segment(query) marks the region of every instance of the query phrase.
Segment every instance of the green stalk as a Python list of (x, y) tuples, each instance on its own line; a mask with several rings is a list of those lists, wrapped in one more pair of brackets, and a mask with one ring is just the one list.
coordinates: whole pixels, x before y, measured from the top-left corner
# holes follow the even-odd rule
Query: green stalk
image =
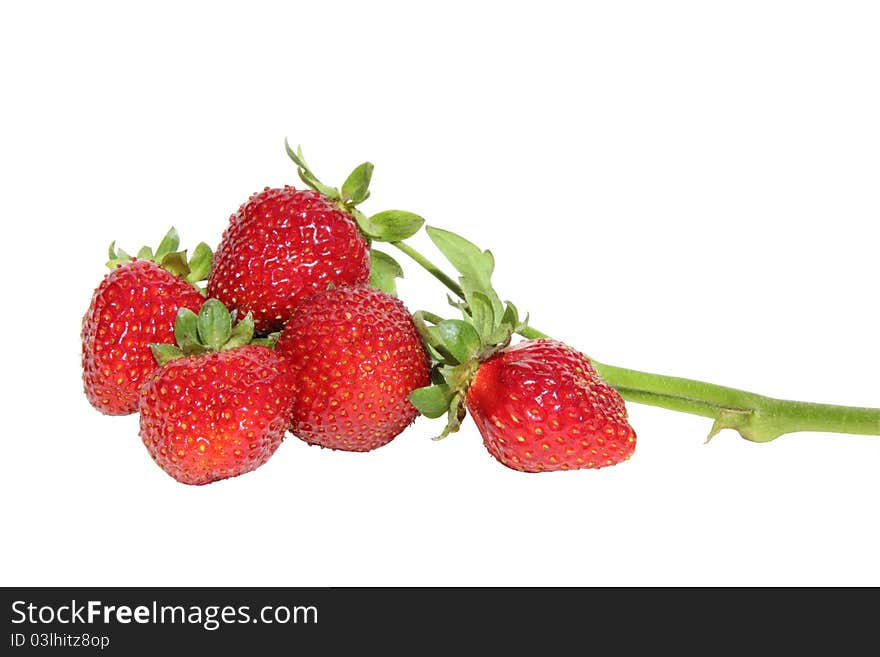
[[(872, 435), (880, 435), (880, 409), (831, 405), (776, 399), (741, 390), (694, 380), (650, 373), (603, 364), (591, 358), (592, 363), (602, 378), (619, 392), (625, 400), (715, 419), (708, 438), (726, 428), (735, 429), (746, 439), (756, 442), (767, 442), (787, 433), (811, 431)], [(395, 246), (424, 268), (460, 298), (465, 299), (460, 285), (424, 256), (407, 244), (394, 241)], [(518, 333), (527, 339), (550, 338), (545, 333), (527, 326)]]
[(396, 242), (391, 242), (391, 244), (400, 250), (416, 262), (442, 283), (450, 290), (462, 299), (464, 299), (464, 293), (462, 289), (455, 280), (444, 273), (440, 268), (425, 257), (415, 249), (404, 242), (398, 241)]

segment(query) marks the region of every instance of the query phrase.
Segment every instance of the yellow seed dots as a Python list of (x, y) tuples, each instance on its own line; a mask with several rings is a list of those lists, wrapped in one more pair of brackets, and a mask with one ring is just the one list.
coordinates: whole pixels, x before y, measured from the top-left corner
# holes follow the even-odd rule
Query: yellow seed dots
[(525, 441), (525, 437), (522, 435), (517, 435), (516, 437), (516, 441), (520, 443), (524, 443)]

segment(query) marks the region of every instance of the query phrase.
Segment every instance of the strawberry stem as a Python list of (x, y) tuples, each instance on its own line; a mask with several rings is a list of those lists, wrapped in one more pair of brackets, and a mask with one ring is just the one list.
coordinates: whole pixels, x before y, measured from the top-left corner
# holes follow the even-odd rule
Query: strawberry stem
[[(619, 392), (625, 400), (714, 419), (708, 440), (724, 429), (735, 429), (746, 439), (756, 442), (767, 442), (787, 433), (811, 431), (871, 435), (880, 435), (880, 409), (831, 405), (776, 399), (741, 390), (695, 380), (650, 373), (603, 364), (591, 358), (592, 363), (602, 378)], [(461, 286), (426, 257), (404, 242), (390, 242), (430, 273), (461, 299), (466, 299)], [(517, 331), (523, 338), (538, 339), (551, 337), (538, 330), (528, 326)]]
[(453, 279), (443, 272), (440, 268), (419, 252), (404, 242), (400, 241), (390, 242), (394, 246), (411, 258), (436, 278), (458, 297), (464, 300), (465, 296), (461, 286)]

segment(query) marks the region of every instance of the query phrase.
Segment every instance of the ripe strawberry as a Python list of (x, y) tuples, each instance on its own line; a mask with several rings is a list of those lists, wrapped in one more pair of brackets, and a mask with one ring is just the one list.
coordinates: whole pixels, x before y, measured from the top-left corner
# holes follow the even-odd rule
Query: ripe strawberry
[(218, 299), (241, 314), (252, 312), (257, 333), (264, 334), (280, 330), (301, 301), (331, 284), (337, 285), (367, 282), (370, 271), (369, 247), (351, 216), (334, 201), (317, 192), (286, 186), (280, 189), (268, 189), (254, 195), (232, 216), (216, 253), (208, 287), (208, 295)]
[(382, 291), (364, 286), (350, 286), (330, 289), (314, 296), (301, 304), (279, 338), (276, 349), (285, 359), (291, 372), (295, 394), (291, 408), (291, 432), (308, 443), (345, 451), (368, 451), (386, 444), (412, 423), (418, 413), (407, 397), (413, 390), (429, 383), (428, 359), (410, 314), (398, 299)]
[(186, 262), (184, 254), (174, 252), (180, 242), (173, 228), (163, 241), (155, 255), (148, 249), (141, 249), (139, 258), (133, 258), (111, 246), (109, 266), (112, 270), (96, 289), (82, 323), (82, 363), (84, 388), (87, 398), (96, 409), (108, 415), (126, 415), (136, 411), (138, 389), (146, 376), (157, 367), (148, 345), (153, 342), (167, 342), (173, 340), (174, 319), (180, 307), (197, 311), (205, 299), (192, 283), (203, 278), (210, 266), (210, 250), (204, 243), (198, 246), (190, 263)]
[(219, 301), (211, 299), (205, 302), (197, 317), (186, 308), (179, 311), (176, 328), (180, 349), (167, 345), (152, 345), (156, 360), (163, 364), (142, 386), (139, 405), (141, 438), (155, 462), (178, 482), (200, 485), (252, 471), (267, 461), (283, 440), (291, 398), (290, 378), (279, 356), (266, 346), (251, 343), (253, 320), (249, 315), (233, 328), (230, 315)]
[(466, 404), (491, 454), (503, 464), (513, 469), (530, 472), (606, 467), (628, 459), (634, 452), (637, 437), (628, 423), (624, 403), (618, 392), (602, 381), (588, 359), (582, 354), (559, 342), (544, 339), (523, 342), (503, 350), (480, 365), (466, 395)]

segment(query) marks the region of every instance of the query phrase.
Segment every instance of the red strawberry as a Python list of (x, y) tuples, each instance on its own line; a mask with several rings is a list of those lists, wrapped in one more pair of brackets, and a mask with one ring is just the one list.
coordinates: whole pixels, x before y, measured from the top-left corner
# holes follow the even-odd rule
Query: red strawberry
[(300, 305), (279, 338), (275, 350), (286, 359), (292, 375), (295, 394), (291, 414), (291, 431), (306, 442), (339, 450), (366, 451), (385, 445), (412, 423), (418, 413), (407, 397), (413, 390), (429, 383), (428, 359), (410, 314), (398, 299), (382, 291), (364, 286), (351, 286), (331, 289), (316, 295)]
[(370, 271), (369, 247), (353, 219), (339, 204), (316, 192), (286, 186), (280, 189), (268, 189), (254, 195), (232, 216), (216, 253), (208, 287), (208, 295), (218, 299), (241, 314), (252, 312), (257, 333), (262, 334), (280, 330), (302, 300), (331, 284), (337, 285), (367, 282)]
[(176, 328), (180, 350), (168, 345), (154, 345), (155, 358), (164, 364), (142, 386), (139, 406), (141, 438), (155, 462), (172, 477), (182, 483), (200, 485), (252, 471), (267, 461), (281, 443), (285, 433), (291, 398), (290, 378), (279, 356), (266, 346), (249, 343), (253, 334), (253, 320), (249, 315), (233, 328), (229, 313), (218, 300), (207, 300), (197, 317), (185, 308), (179, 313)]
[[(117, 253), (111, 244), (111, 271), (96, 289), (82, 323), (82, 361), (84, 388), (87, 397), (94, 407), (107, 415), (123, 415), (133, 413), (137, 408), (138, 389), (146, 376), (157, 367), (149, 347), (149, 343), (173, 341), (174, 320), (179, 308), (184, 307), (197, 311), (205, 299), (191, 281), (202, 279), (210, 265), (210, 251), (206, 245), (199, 245), (189, 266), (182, 253), (175, 253), (179, 240), (173, 228), (154, 256), (148, 248), (139, 253), (146, 259), (130, 258), (123, 250)], [(147, 258), (162, 260), (166, 266), (188, 277), (183, 278)]]
[(481, 364), (467, 392), (466, 403), (490, 453), (503, 464), (514, 469), (529, 472), (606, 467), (628, 459), (634, 452), (637, 437), (628, 423), (624, 403), (618, 392), (602, 381), (587, 358), (572, 348), (552, 340), (523, 341), (506, 349)]

